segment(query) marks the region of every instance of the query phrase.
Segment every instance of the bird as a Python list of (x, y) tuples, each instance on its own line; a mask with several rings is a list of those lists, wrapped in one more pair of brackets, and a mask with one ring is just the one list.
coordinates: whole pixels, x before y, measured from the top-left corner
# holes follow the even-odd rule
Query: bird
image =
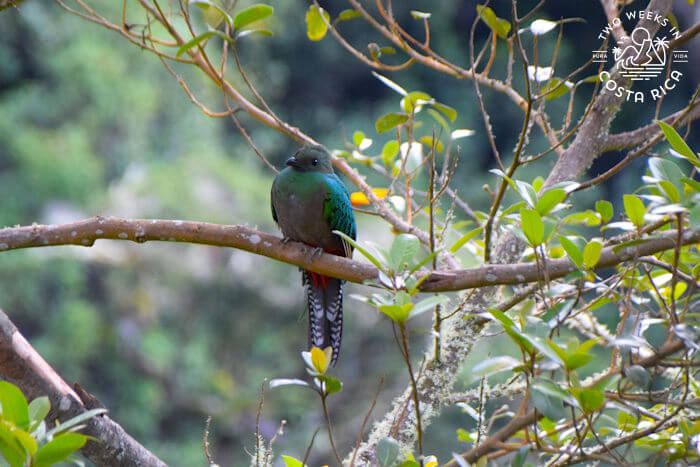
[[(353, 251), (352, 245), (333, 231), (339, 231), (356, 240), (356, 225), (348, 190), (333, 170), (330, 153), (321, 145), (305, 145), (286, 160), (286, 167), (277, 174), (271, 189), (271, 203), (272, 217), (281, 230), (285, 241), (291, 240), (301, 242), (323, 252), (350, 258)], [(302, 269), (302, 284), (305, 289), (309, 322), (307, 347), (332, 348), (331, 366), (335, 366), (338, 359), (342, 336), (343, 316), (343, 280)]]

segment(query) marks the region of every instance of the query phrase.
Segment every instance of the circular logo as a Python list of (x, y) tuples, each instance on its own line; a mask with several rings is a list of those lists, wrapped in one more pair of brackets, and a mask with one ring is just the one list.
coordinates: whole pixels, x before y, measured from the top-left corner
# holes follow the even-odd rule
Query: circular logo
[[(654, 102), (674, 89), (683, 76), (682, 72), (673, 68), (673, 64), (688, 62), (688, 50), (669, 51), (669, 42), (680, 36), (681, 32), (675, 26), (671, 26), (668, 18), (655, 12), (639, 11), (635, 10), (625, 13), (629, 21), (650, 20), (658, 24), (659, 30), (656, 38), (643, 26), (636, 27), (625, 40), (612, 46), (611, 55), (607, 49), (592, 51), (593, 63), (611, 63), (618, 66), (621, 75), (631, 81), (631, 85), (621, 84), (612, 79), (609, 71), (602, 71), (599, 76), (606, 92), (614, 93), (618, 97), (625, 97), (625, 101), (640, 102)], [(621, 21), (618, 17), (608, 24), (601, 31), (597, 38), (604, 40), (608, 38), (614, 27), (621, 27)], [(647, 84), (644, 90), (635, 90), (631, 88), (636, 84)]]

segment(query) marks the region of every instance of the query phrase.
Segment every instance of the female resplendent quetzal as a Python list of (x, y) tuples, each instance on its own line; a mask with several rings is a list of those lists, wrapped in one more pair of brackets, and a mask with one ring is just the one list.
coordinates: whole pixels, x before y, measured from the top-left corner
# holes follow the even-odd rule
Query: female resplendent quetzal
[[(273, 183), (271, 191), (272, 214), (286, 239), (298, 241), (332, 254), (348, 257), (352, 257), (352, 247), (338, 235), (331, 233), (335, 230), (340, 231), (352, 238), (356, 239), (356, 226), (349, 195), (347, 189), (333, 171), (330, 153), (321, 146), (304, 146), (286, 161), (287, 167), (278, 174)], [(321, 348), (332, 347), (331, 365), (335, 365), (338, 358), (342, 334), (343, 312), (342, 280), (303, 270), (302, 282), (306, 290), (309, 318), (308, 345)]]

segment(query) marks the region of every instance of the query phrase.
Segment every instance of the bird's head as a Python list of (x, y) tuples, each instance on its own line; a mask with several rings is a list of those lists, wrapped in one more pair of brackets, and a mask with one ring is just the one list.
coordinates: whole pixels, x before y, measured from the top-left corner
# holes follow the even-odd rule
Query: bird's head
[(326, 173), (333, 173), (331, 162), (331, 155), (326, 149), (321, 146), (303, 146), (286, 161), (286, 165), (291, 167), (295, 170), (302, 171), (311, 171)]

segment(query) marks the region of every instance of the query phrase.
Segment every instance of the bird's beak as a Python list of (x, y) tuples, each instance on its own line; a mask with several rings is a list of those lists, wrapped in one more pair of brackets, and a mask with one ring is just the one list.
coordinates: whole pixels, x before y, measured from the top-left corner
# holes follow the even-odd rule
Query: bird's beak
[(296, 159), (297, 158), (293, 156), (287, 159), (285, 164), (288, 166), (298, 167), (298, 160)]

